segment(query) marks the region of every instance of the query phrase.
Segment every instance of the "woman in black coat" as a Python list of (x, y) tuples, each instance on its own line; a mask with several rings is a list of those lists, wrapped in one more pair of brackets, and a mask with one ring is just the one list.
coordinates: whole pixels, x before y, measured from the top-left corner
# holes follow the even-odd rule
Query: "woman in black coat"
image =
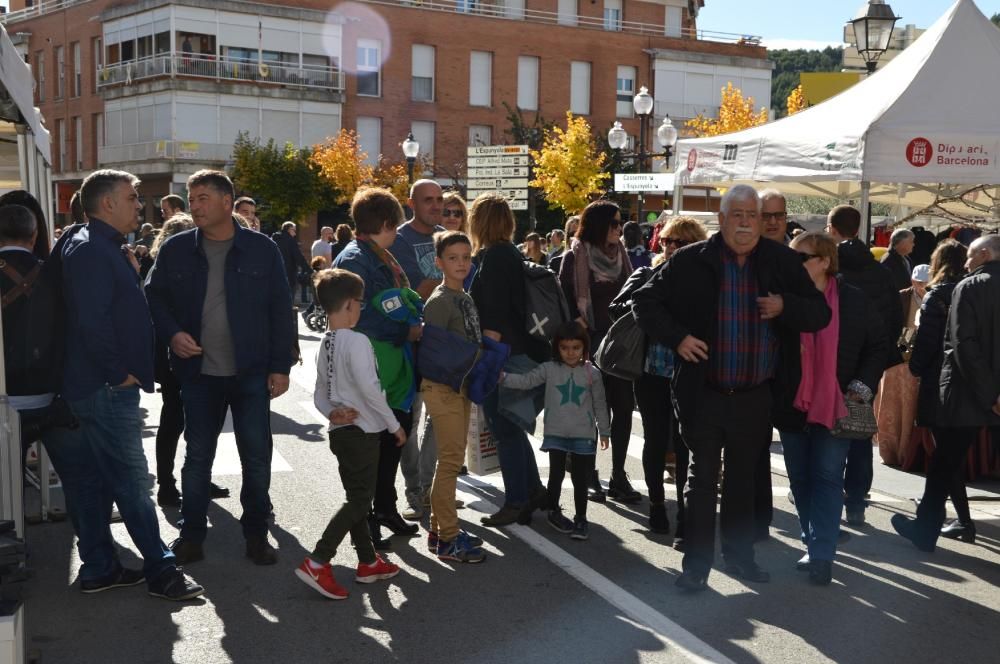
[[(957, 241), (949, 239), (940, 243), (932, 254), (928, 292), (921, 306), (921, 316), (909, 364), (909, 371), (920, 380), (917, 408), (917, 425), (932, 428), (939, 424), (939, 382), (944, 357), (943, 342), (953, 292), (957, 284), (965, 274), (967, 248)], [(971, 519), (963, 472), (960, 468), (954, 478), (949, 492), (958, 518), (946, 524), (941, 530), (941, 536), (973, 543), (976, 535), (975, 526)]]
[(851, 440), (831, 434), (838, 420), (846, 415), (845, 399), (869, 404), (878, 386), (889, 344), (875, 307), (862, 292), (837, 278), (838, 260), (837, 244), (829, 235), (819, 232), (807, 232), (796, 237), (789, 246), (800, 254), (805, 268), (833, 311), (830, 324), (819, 332), (801, 334), (800, 353), (785, 353), (776, 378), (773, 421), (780, 434), (790, 484), (808, 552), (799, 562), (799, 568), (808, 569), (811, 582), (818, 585), (830, 584), (844, 498), (844, 471)]

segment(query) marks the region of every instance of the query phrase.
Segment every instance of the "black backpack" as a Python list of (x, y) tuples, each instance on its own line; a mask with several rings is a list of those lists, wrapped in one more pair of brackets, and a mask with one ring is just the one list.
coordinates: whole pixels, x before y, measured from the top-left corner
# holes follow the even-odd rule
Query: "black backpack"
[(554, 271), (526, 259), (523, 264), (523, 270), (525, 286), (525, 330), (532, 339), (547, 343), (551, 341), (557, 327), (570, 319), (570, 311), (562, 288)]
[(2, 300), (2, 313), (4, 321), (5, 371), (10, 392), (16, 394), (41, 394), (59, 391), (65, 350), (65, 311), (60, 280), (48, 264), (39, 262), (30, 269), (19, 271), (11, 262), (0, 257), (0, 267), (6, 287)]

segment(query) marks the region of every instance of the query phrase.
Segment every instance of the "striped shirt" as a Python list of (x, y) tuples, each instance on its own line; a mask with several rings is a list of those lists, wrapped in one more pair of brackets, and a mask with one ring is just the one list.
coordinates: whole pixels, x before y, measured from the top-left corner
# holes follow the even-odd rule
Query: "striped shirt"
[(748, 255), (743, 266), (739, 265), (735, 254), (724, 244), (721, 250), (722, 263), (717, 324), (715, 341), (709, 353), (709, 381), (715, 388), (741, 390), (757, 386), (773, 377), (777, 360), (778, 344), (770, 321), (761, 318), (756, 301), (758, 295), (755, 264), (756, 250)]

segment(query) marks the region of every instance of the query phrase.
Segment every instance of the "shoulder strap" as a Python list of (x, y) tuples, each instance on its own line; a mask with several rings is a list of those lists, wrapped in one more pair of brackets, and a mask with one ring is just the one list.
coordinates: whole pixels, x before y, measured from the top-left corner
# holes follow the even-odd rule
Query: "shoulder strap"
[(31, 290), (41, 271), (42, 263), (40, 262), (24, 277), (12, 266), (7, 261), (0, 259), (0, 268), (6, 276), (12, 280), (15, 285), (8, 293), (4, 295), (0, 301), (0, 305), (5, 308), (23, 295), (30, 294)]

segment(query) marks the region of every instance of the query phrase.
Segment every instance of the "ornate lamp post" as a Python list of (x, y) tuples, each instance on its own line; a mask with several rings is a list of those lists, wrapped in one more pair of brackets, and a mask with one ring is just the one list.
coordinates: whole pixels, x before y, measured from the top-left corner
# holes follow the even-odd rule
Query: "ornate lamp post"
[(878, 60), (888, 49), (895, 23), (901, 18), (894, 15), (893, 10), (884, 0), (870, 0), (867, 4), (861, 7), (854, 18), (849, 22), (852, 26), (854, 32), (857, 49), (859, 54), (865, 62), (869, 76), (876, 70)]
[(415, 161), (419, 153), (419, 144), (414, 138), (411, 131), (402, 143), (402, 148), (407, 164), (408, 184), (412, 185), (413, 183)]

